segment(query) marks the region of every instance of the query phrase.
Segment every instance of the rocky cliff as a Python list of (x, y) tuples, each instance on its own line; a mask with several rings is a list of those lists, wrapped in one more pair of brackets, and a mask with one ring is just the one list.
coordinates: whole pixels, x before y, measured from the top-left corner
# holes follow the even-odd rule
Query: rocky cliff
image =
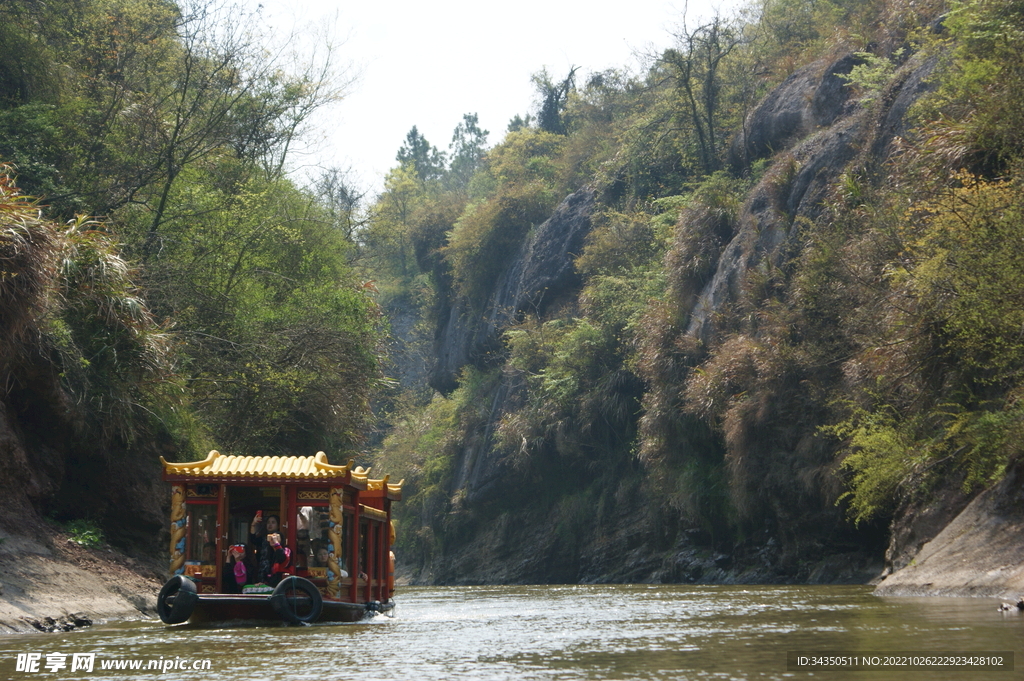
[[(1015, 484), (1024, 430), (1024, 347), (1019, 338), (1024, 282), (1021, 255), (1005, 245), (1021, 239), (1020, 55), (992, 25), (1010, 26), (1018, 4), (968, 2), (946, 21), (939, 5), (847, 4), (834, 16), (769, 2), (752, 25), (711, 22), (684, 34), (636, 79), (598, 73), (557, 109), (558, 126), (525, 126), (491, 149), (470, 193), (445, 200), (454, 215), (416, 225), (432, 257), (419, 264), (436, 306), (427, 315), (436, 330), (431, 382), (441, 392), (422, 399), (381, 448), (379, 463), (406, 472), (411, 482), (403, 552), (418, 581), (450, 583), (501, 581), (868, 582), (885, 577), (883, 592), (936, 589), (953, 560), (984, 566), (985, 577), (953, 570), (945, 580), (968, 593), (1014, 595)], [(566, 196), (549, 221), (534, 228), (557, 196)], [(729, 42), (748, 28), (766, 40)], [(979, 538), (994, 548), (984, 561)]]
[[(898, 524), (908, 532), (897, 534), (892, 547), (897, 553), (902, 549), (903, 559), (891, 566), (895, 570), (886, 576), (876, 588), (876, 594), (888, 596), (966, 596), (1010, 599), (1015, 603), (1024, 596), (1024, 561), (1020, 547), (1024, 541), (1024, 457), (1012, 466), (1003, 480), (977, 496), (958, 515), (946, 510), (943, 516), (954, 516), (948, 524), (937, 523), (926, 514), (911, 518), (905, 518)], [(905, 534), (916, 533), (917, 542), (908, 542)]]
[[(4, 500), (0, 520), (0, 632), (65, 630), (112, 618), (152, 617), (155, 613), (155, 598), (165, 571), (169, 496), (160, 478), (157, 443), (136, 441), (130, 447), (116, 441), (100, 442), (84, 435), (81, 410), (67, 398), (48, 368), (27, 362), (13, 373), (10, 388), (0, 401), (0, 496)], [(108, 541), (95, 548), (80, 547), (63, 527), (66, 520), (85, 519), (98, 525)]]
[[(505, 270), (496, 274), (495, 283), (483, 314), (473, 311), (465, 298), (456, 298), (444, 324), (438, 331), (435, 346), (436, 363), (431, 374), (431, 383), (440, 389), (454, 386), (460, 369), (471, 363), (483, 367), (499, 365), (502, 355), (502, 333), (527, 313), (541, 316), (575, 299), (580, 281), (574, 267), (574, 259), (582, 250), (585, 239), (591, 228), (591, 214), (595, 206), (595, 190), (584, 187), (564, 199), (547, 220), (534, 230), (508, 262)], [(509, 473), (503, 457), (493, 445), (492, 436), (496, 425), (520, 386), (513, 378), (503, 377), (494, 387), (488, 402), (487, 415), (467, 439), (455, 460), (453, 491), (461, 490), (469, 503), (485, 499), (499, 483), (507, 483)]]
[[(816, 479), (794, 468), (786, 480), (750, 473), (765, 512), (745, 524), (743, 539), (723, 541), (707, 528), (688, 521), (672, 508), (650, 503), (643, 484), (634, 484), (627, 466), (619, 472), (615, 520), (601, 520), (576, 497), (565, 497), (556, 506), (530, 505), (528, 490), (539, 478), (525, 479), (492, 440), (498, 421), (522, 405), (525, 387), (512, 371), (494, 381), (481, 406), (483, 417), (466, 434), (455, 458), (450, 493), (457, 501), (446, 521), (445, 547), (424, 564), (413, 566), (419, 581), (448, 583), (618, 581), (761, 582), (865, 582), (883, 572), (884, 527), (854, 528)], [(715, 343), (717, 313), (734, 306), (751, 284), (751, 274), (785, 266), (803, 247), (802, 227), (820, 218), (825, 204), (846, 172), (878, 177), (907, 131), (907, 110), (930, 87), (928, 79), (937, 62), (911, 58), (900, 64), (894, 79), (870, 101), (856, 97), (843, 79), (861, 59), (849, 53), (831, 61), (813, 63), (793, 73), (754, 109), (733, 139), (729, 159), (735, 173), (744, 173), (756, 159), (769, 158), (768, 169), (744, 197), (739, 215), (713, 255), (714, 269), (689, 301), (676, 301), (686, 322), (679, 338), (707, 346)], [(581, 280), (573, 265), (591, 226), (590, 216), (600, 203), (597, 191), (587, 188), (570, 194), (496, 275), (485, 310), (472, 310), (466, 300), (453, 299), (437, 331), (431, 384), (443, 391), (452, 389), (463, 366), (499, 367), (505, 359), (501, 335), (526, 312), (544, 320), (575, 312)], [(823, 415), (796, 403), (766, 405), (763, 423), (748, 435), (763, 460), (797, 460), (808, 470), (832, 471), (832, 452), (824, 450), (816, 433)], [(521, 495), (518, 504), (494, 504), (493, 496)], [(918, 541), (928, 541), (940, 527), (920, 527)], [(954, 513), (969, 500), (954, 495), (948, 508)]]
[(509, 253), (505, 269), (495, 273), (494, 284), (483, 311), (474, 309), (465, 297), (459, 296), (446, 305), (437, 331), (430, 382), (436, 389), (447, 392), (455, 386), (459, 371), (469, 363), (484, 365), (497, 359), (489, 357), (491, 353), (500, 352), (502, 333), (525, 313), (543, 314), (554, 304), (577, 292), (579, 278), (574, 269), (574, 258), (582, 252), (583, 244), (591, 226), (590, 217), (595, 205), (595, 190), (584, 188), (565, 198), (546, 221), (542, 223), (522, 245), (517, 253)]

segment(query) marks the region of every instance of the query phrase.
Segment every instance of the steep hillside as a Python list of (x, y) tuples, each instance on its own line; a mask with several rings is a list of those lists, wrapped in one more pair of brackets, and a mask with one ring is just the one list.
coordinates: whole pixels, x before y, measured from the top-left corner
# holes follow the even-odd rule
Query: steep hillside
[[(825, 17), (799, 4), (779, 2), (746, 23), (716, 19), (681, 34), (638, 81), (612, 73), (593, 75), (583, 88), (541, 74), (537, 126), (514, 120), (504, 141), (477, 159), (477, 175), (457, 193), (445, 181), (445, 167), (411, 157), (392, 177), (422, 178), (404, 223), (418, 270), (392, 279), (397, 290), (419, 291), (422, 319), (435, 330), (432, 396), (408, 400), (391, 417), (394, 428), (375, 457), (384, 470), (410, 479), (400, 541), (402, 559), (421, 581), (441, 583), (619, 581), (867, 581), (903, 566), (983, 489), (997, 483), (1020, 455), (1016, 434), (1024, 423), (1017, 399), (1024, 357), (1012, 331), (1022, 283), (1015, 255), (1000, 246), (1018, 236), (1020, 137), (994, 115), (1018, 74), (1012, 7), (972, 1), (946, 19), (939, 5), (912, 11), (896, 2), (833, 6), (839, 33), (816, 33)], [(780, 32), (779, 13), (789, 11), (797, 33)], [(380, 200), (393, 201), (394, 183)]]
[(0, 528), (15, 535), (42, 519), (96, 523), (116, 545), (141, 554), (164, 551), (166, 514), (158, 457), (189, 458), (211, 449), (265, 454), (329, 452), (340, 460), (363, 440), (369, 401), (379, 379), (380, 311), (367, 284), (353, 272), (352, 216), (339, 170), (333, 168), (305, 189), (285, 176), (286, 160), (307, 117), (342, 94), (330, 64), (283, 63), (283, 52), (269, 47), (276, 35), (260, 16), (225, 4), (83, 0), (15, 1), (0, 3), (0, 490), (4, 498)]
[[(285, 173), (287, 153), (314, 112), (342, 95), (327, 63), (288, 67), (275, 60), (270, 28), (214, 2), (196, 12), (172, 2), (16, 1), (0, 4), (0, 164), (0, 214), (0, 489), (6, 500), (0, 528), (14, 536), (50, 517), (99, 524), (113, 543), (147, 553), (166, 547), (155, 457), (186, 458), (211, 448), (257, 454), (328, 452), (371, 459), (378, 472), (407, 480), (397, 547), (402, 569), (419, 582), (733, 581), (885, 581), (921, 590), (955, 558), (982, 550), (949, 533), (978, 530), (997, 544), (985, 593), (1017, 583), (1001, 527), (1017, 525), (1016, 481), (1024, 449), (1024, 195), (1024, 3), (1020, 0), (766, 0), (732, 16), (686, 17), (638, 71), (536, 73), (536, 105), (490, 144), (474, 113), (464, 115), (444, 152), (412, 127), (379, 194), (369, 206), (339, 168), (300, 186)], [(391, 340), (383, 344), (382, 315), (390, 315)]]

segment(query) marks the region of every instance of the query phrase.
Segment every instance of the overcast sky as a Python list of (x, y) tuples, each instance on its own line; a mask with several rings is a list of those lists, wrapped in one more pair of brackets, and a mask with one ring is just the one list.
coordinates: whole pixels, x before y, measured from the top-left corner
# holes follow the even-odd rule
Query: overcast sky
[[(342, 62), (350, 63), (359, 76), (346, 98), (317, 122), (322, 139), (315, 154), (292, 157), (296, 165), (331, 165), (352, 168), (364, 187), (380, 188), (384, 174), (395, 164), (395, 154), (413, 125), (435, 146), (446, 151), (453, 131), (464, 113), (478, 113), (481, 127), (491, 132), (487, 142), (492, 145), (501, 140), (511, 117), (531, 111), (535, 93), (529, 76), (545, 67), (554, 78), (564, 77), (572, 66), (581, 66), (580, 75), (612, 68), (637, 69), (638, 55), (663, 49), (672, 43), (672, 29), (680, 24), (686, 1), (634, 0), (630, 3), (568, 2), (561, 0), (518, 0), (513, 2), (485, 3), (456, 0), (413, 1), (405, 0), (242, 0), (259, 6), (279, 36), (296, 29), (301, 40), (313, 40), (316, 33), (327, 26), (342, 45), (337, 54)], [(688, 12), (691, 18), (710, 15), (721, 2), (690, 0)]]

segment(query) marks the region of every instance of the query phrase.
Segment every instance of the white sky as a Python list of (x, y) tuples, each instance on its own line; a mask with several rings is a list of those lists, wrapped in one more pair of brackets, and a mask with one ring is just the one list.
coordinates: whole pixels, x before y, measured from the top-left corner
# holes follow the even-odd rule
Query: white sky
[[(481, 127), (490, 131), (489, 146), (501, 141), (510, 118), (531, 112), (535, 94), (529, 77), (545, 66), (554, 78), (563, 78), (573, 65), (579, 66), (578, 83), (589, 73), (610, 68), (637, 69), (637, 54), (661, 50), (672, 44), (671, 30), (680, 23), (687, 0), (633, 0), (629, 2), (567, 2), (563, 0), (516, 0), (494, 4), (454, 0), (414, 1), (406, 0), (240, 0), (254, 7), (260, 4), (279, 37), (297, 29), (299, 35), (311, 36), (326, 26), (340, 42), (339, 61), (351, 63), (360, 76), (345, 99), (325, 114), (317, 126), (321, 139), (316, 153), (292, 157), (294, 165), (351, 167), (362, 186), (380, 189), (384, 174), (395, 165), (395, 155), (413, 124), (439, 150), (447, 150), (453, 130), (465, 113), (478, 113)], [(688, 12), (691, 19), (709, 15), (727, 0), (690, 0)]]

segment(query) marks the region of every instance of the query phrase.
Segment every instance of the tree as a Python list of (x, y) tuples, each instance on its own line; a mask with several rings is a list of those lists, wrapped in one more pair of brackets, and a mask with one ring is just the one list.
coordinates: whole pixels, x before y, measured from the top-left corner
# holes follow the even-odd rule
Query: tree
[(478, 114), (463, 114), (463, 121), (455, 128), (449, 151), (450, 158), (446, 182), (449, 188), (459, 191), (465, 191), (473, 175), (481, 165), (485, 156), (487, 138), (489, 132), (480, 128), (478, 122)]
[(142, 253), (146, 259), (159, 249), (163, 223), (169, 219), (167, 197), (183, 168), (222, 153), (240, 160), (237, 172), (279, 175), (291, 146), (313, 111), (335, 99), (342, 86), (333, 70), (330, 49), (304, 64), (289, 64), (283, 48), (275, 50), (258, 15), (220, 0), (95, 0), (87, 3), (67, 0), (44, 3), (22, 1), (0, 4), (0, 60), (11, 67), (0, 67), (0, 82), (12, 88), (4, 103), (12, 108), (0, 111), (0, 154), (19, 163), (26, 188), (44, 196), (66, 219), (83, 212), (109, 215), (126, 205), (144, 205), (149, 212), (150, 224)]
[(411, 250), (410, 231), (411, 220), (416, 206), (423, 195), (423, 185), (411, 164), (404, 164), (390, 171), (385, 181), (385, 191), (380, 195), (372, 208), (369, 223), (360, 233), (361, 241), (372, 255), (377, 272), (385, 272), (402, 281), (414, 274), (413, 267), (415, 261)]
[(716, 14), (711, 20), (691, 30), (685, 23), (676, 37), (679, 44), (678, 48), (666, 50), (663, 56), (663, 61), (674, 68), (674, 79), (688, 110), (688, 118), (695, 134), (701, 163), (706, 174), (721, 168), (717, 137), (721, 122), (720, 100), (722, 87), (719, 71), (722, 61), (741, 43), (738, 31), (729, 23)]
[(314, 111), (337, 98), (340, 93), (330, 83), (330, 54), (321, 64), (309, 65), (299, 74), (285, 73), (280, 67), (280, 55), (265, 52), (265, 38), (254, 15), (240, 13), (237, 7), (211, 4), (208, 0), (194, 0), (184, 3), (178, 29), (181, 48), (176, 60), (167, 67), (174, 76), (169, 82), (171, 89), (155, 93), (152, 110), (163, 118), (156, 157), (161, 179), (152, 201), (150, 225), (141, 251), (146, 259), (159, 250), (161, 225), (173, 218), (167, 214), (169, 193), (183, 168), (229, 148), (244, 162), (261, 161), (270, 177), (280, 176), (290, 144), (303, 124)]
[(202, 168), (192, 167), (184, 169), (169, 200), (170, 205), (190, 204), (196, 211), (191, 220), (179, 222), (173, 239), (166, 239), (163, 253), (147, 266), (150, 295), (160, 312), (176, 320), (183, 345), (193, 403), (223, 447), (254, 454), (349, 449), (359, 440), (372, 385), (376, 375), (377, 308), (348, 264), (353, 246), (335, 226), (326, 207), (285, 179), (252, 178), (225, 204), (221, 191)]
[(506, 132), (515, 132), (522, 129), (531, 127), (534, 121), (532, 114), (526, 114), (525, 117), (516, 114), (509, 122), (507, 125)]
[(354, 243), (357, 231), (365, 226), (367, 221), (362, 211), (363, 202), (366, 197), (366, 191), (358, 187), (351, 177), (352, 171), (335, 167), (323, 171), (313, 182), (312, 191), (325, 210), (332, 226), (342, 234), (348, 242)]
[(556, 83), (552, 81), (550, 76), (545, 69), (534, 75), (532, 79), (540, 97), (540, 101), (537, 118), (538, 124), (542, 130), (556, 134), (563, 135), (568, 134), (568, 122), (565, 115), (570, 93), (575, 90), (575, 75), (580, 67), (573, 66), (564, 80)]
[(444, 174), (444, 154), (440, 152), (425, 139), (419, 132), (416, 126), (413, 126), (407, 135), (405, 141), (396, 155), (396, 160), (402, 164), (410, 164), (420, 181), (425, 182), (439, 179)]

